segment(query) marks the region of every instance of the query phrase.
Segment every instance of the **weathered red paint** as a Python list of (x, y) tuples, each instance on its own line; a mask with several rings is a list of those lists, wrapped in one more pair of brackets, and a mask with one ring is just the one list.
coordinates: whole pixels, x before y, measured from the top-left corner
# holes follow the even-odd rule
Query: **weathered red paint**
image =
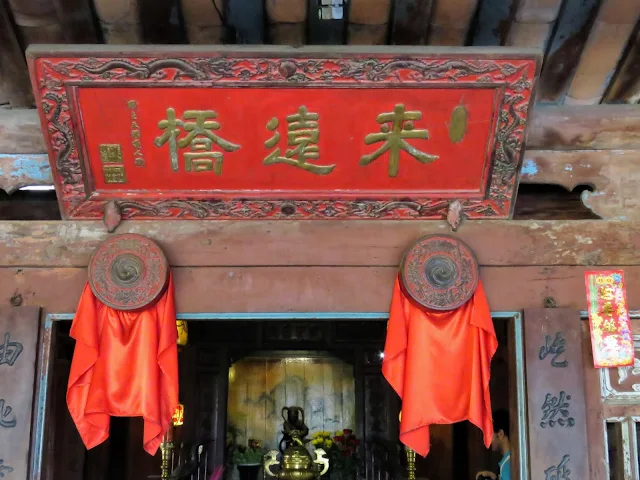
[[(73, 49), (54, 54), (42, 49), (29, 51), (30, 67), (62, 209), (65, 218), (101, 218), (108, 201), (117, 199), (123, 218), (220, 218), (225, 219), (296, 218), (300, 219), (445, 218), (451, 202), (461, 201), (461, 214), (468, 218), (509, 218), (512, 209), (523, 143), (524, 129), (537, 70), (536, 55), (517, 53), (428, 53), (418, 48), (401, 55), (387, 51), (322, 52), (311, 49), (280, 50), (272, 53), (228, 49), (217, 52), (190, 50), (177, 54), (140, 49), (127, 53), (99, 49), (91, 54)], [(301, 128), (314, 130), (304, 163), (297, 148), (294, 123), (286, 118), (297, 113), (313, 114)], [(366, 159), (399, 132), (403, 137), (395, 168), (388, 149), (375, 158)], [(452, 118), (462, 119), (465, 131), (450, 132)], [(208, 111), (204, 130), (198, 130), (198, 112)], [(392, 116), (403, 113), (406, 121), (394, 123)], [(171, 156), (171, 141), (177, 142)]]

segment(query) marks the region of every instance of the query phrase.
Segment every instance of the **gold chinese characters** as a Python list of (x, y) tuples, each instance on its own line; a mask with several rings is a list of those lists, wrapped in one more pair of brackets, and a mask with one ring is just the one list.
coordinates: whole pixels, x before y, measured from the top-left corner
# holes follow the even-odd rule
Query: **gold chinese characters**
[[(242, 146), (225, 139), (217, 133), (222, 127), (215, 110), (185, 110), (182, 118), (178, 118), (174, 108), (166, 108), (166, 117), (157, 123), (162, 132), (153, 142), (158, 147), (168, 144), (171, 169), (175, 172), (180, 171), (179, 151), (188, 147), (188, 151), (183, 154), (185, 171), (194, 173), (212, 171), (217, 175), (222, 175), (224, 154), (238, 151)], [(300, 105), (296, 112), (285, 117), (286, 124), (281, 125), (279, 117), (272, 117), (266, 124), (266, 128), (273, 135), (264, 142), (264, 147), (271, 150), (263, 159), (263, 165), (283, 164), (317, 175), (330, 175), (338, 165), (322, 163), (320, 153), (320, 115), (311, 111), (304, 105)], [(416, 122), (422, 119), (422, 112), (417, 110), (407, 110), (404, 104), (398, 102), (392, 112), (381, 113), (375, 118), (380, 127), (380, 133), (368, 133), (364, 138), (365, 145), (380, 144), (375, 151), (361, 156), (358, 163), (364, 168), (388, 153), (388, 175), (393, 178), (398, 175), (401, 151), (405, 152), (422, 164), (428, 164), (438, 160), (439, 156), (423, 152), (413, 145), (414, 141), (429, 140), (429, 130), (414, 127)], [(462, 106), (453, 113), (457, 123), (450, 130), (450, 140), (455, 143), (461, 141), (466, 131), (467, 113)], [(136, 163), (144, 161), (140, 147), (139, 130), (133, 128), (134, 120), (132, 126)], [(135, 102), (129, 102), (133, 120), (135, 116)], [(286, 132), (286, 146), (282, 146), (282, 133)]]
[[(318, 145), (319, 137), (319, 115), (315, 113), (308, 113), (306, 106), (299, 106), (297, 114), (293, 114), (286, 117), (287, 125), (287, 145), (295, 148), (286, 150), (285, 155), (281, 157), (281, 150), (279, 146), (262, 161), (266, 165), (282, 163), (300, 168), (315, 174), (324, 175), (331, 173), (336, 165), (317, 165), (306, 161), (319, 159), (319, 149)], [(267, 124), (267, 129), (274, 132), (273, 136), (264, 143), (266, 148), (272, 148), (279, 144), (280, 134), (277, 130), (280, 121), (274, 116)]]
[[(221, 127), (220, 123), (216, 121), (217, 113), (211, 110), (186, 110), (183, 115), (185, 120), (177, 119), (174, 108), (168, 108), (166, 112), (167, 118), (159, 122), (157, 126), (165, 132), (154, 140), (155, 145), (159, 147), (168, 142), (170, 153), (171, 168), (175, 172), (179, 171), (178, 150), (190, 146), (190, 152), (184, 154), (185, 164), (185, 171), (190, 172), (214, 171), (215, 175), (221, 175), (223, 163), (223, 153), (211, 150), (214, 144), (227, 152), (234, 152), (242, 147), (230, 142), (215, 134)], [(182, 138), (178, 138), (181, 133), (181, 129), (188, 133)]]
[[(405, 139), (429, 139), (429, 131), (422, 129), (414, 129), (413, 121), (419, 120), (423, 117), (421, 111), (405, 111), (404, 104), (396, 104), (392, 113), (383, 113), (377, 116), (376, 122), (381, 124), (380, 133), (368, 134), (365, 138), (365, 144), (369, 145), (385, 141), (374, 153), (361, 156), (360, 165), (367, 166), (389, 150), (389, 177), (396, 177), (399, 169), (399, 155), (401, 150), (405, 151), (421, 163), (426, 164), (435, 161), (438, 157), (420, 151), (408, 143)], [(387, 124), (391, 122), (391, 127)]]

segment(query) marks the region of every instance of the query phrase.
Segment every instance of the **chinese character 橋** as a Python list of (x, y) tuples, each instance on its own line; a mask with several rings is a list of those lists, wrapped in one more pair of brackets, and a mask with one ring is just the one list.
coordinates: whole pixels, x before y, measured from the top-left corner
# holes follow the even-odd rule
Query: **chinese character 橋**
[(545, 480), (571, 480), (570, 477), (571, 470), (568, 467), (568, 463), (570, 459), (570, 455), (564, 455), (561, 462), (558, 465), (554, 465), (548, 468), (544, 471), (545, 475)]
[[(214, 143), (226, 152), (232, 152), (237, 150), (241, 147), (222, 138), (214, 133), (222, 127), (216, 120), (218, 114), (214, 111), (185, 110), (184, 115), (184, 120), (176, 118), (175, 110), (169, 107), (166, 111), (167, 118), (159, 122), (157, 126), (165, 132), (154, 140), (155, 145), (159, 147), (167, 143), (169, 144), (171, 167), (173, 171), (179, 171), (179, 165), (178, 150), (190, 146), (190, 152), (184, 154), (186, 172), (212, 171), (219, 176), (222, 172), (223, 160), (223, 153), (212, 149)], [(183, 138), (179, 138), (182, 128), (187, 134)]]
[(371, 154), (363, 155), (360, 160), (360, 165), (367, 166), (389, 150), (389, 177), (396, 177), (398, 172), (400, 151), (403, 150), (423, 164), (427, 164), (436, 160), (438, 156), (425, 153), (410, 145), (407, 139), (429, 139), (429, 132), (424, 129), (415, 129), (413, 122), (422, 118), (422, 113), (418, 111), (405, 111), (404, 104), (396, 104), (392, 113), (383, 113), (377, 116), (376, 122), (380, 124), (381, 133), (372, 133), (365, 136), (365, 144), (369, 145), (384, 141), (384, 144)]
[[(263, 160), (263, 164), (268, 165), (281, 163), (297, 167), (312, 173), (320, 175), (329, 174), (337, 165), (316, 165), (307, 161), (319, 159), (319, 115), (315, 113), (309, 113), (305, 106), (300, 106), (297, 113), (286, 117), (287, 125), (287, 145), (294, 148), (286, 150), (283, 157), (279, 146)], [(265, 147), (272, 148), (277, 146), (280, 140), (280, 133), (276, 130), (279, 126), (279, 120), (274, 117), (267, 124), (267, 129), (274, 132), (273, 136), (264, 143)]]
[(12, 428), (16, 426), (17, 422), (14, 413), (12, 416), (12, 407), (5, 405), (5, 400), (0, 398), (0, 427), (8, 428)]
[(559, 357), (565, 352), (566, 342), (562, 332), (557, 332), (552, 342), (550, 334), (545, 336), (545, 344), (540, 348), (539, 355), (539, 360), (544, 360), (549, 355), (553, 355), (551, 362), (551, 366), (558, 368), (564, 368), (568, 366), (568, 362), (566, 359), (562, 361), (558, 361)]
[(0, 365), (6, 364), (10, 366), (14, 365), (23, 349), (22, 343), (16, 342), (10, 342), (10, 335), (7, 331), (4, 336), (4, 343), (0, 345)]
[(543, 415), (540, 424), (541, 428), (554, 427), (556, 423), (561, 426), (573, 427), (575, 424), (575, 420), (570, 416), (569, 412), (571, 396), (566, 394), (563, 390), (557, 397), (549, 393), (546, 394), (544, 402), (541, 408)]

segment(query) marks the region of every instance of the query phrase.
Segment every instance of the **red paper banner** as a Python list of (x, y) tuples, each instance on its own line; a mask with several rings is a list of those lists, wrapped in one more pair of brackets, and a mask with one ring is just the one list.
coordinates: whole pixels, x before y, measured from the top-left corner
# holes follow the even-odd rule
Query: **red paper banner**
[(623, 271), (586, 271), (585, 277), (592, 346), (595, 368), (629, 366), (633, 365), (635, 356), (629, 315), (627, 307), (626, 290)]

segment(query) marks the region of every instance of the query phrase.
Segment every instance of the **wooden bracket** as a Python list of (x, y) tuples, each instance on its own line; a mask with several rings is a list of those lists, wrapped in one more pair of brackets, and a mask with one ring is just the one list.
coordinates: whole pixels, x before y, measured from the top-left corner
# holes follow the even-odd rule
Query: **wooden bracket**
[(111, 201), (106, 204), (104, 211), (103, 221), (109, 233), (113, 233), (121, 223), (121, 211), (116, 201)]

